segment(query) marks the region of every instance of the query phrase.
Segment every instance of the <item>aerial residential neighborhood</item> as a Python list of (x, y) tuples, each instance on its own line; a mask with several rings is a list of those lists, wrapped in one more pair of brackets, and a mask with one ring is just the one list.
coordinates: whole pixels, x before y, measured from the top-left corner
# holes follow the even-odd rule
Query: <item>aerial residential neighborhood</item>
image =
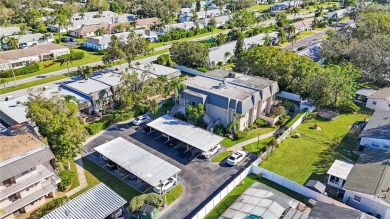
[(390, 219), (390, 31), (390, 6), (388, 1), (342, 1), (188, 0), (0, 0), (0, 219), (271, 219)]

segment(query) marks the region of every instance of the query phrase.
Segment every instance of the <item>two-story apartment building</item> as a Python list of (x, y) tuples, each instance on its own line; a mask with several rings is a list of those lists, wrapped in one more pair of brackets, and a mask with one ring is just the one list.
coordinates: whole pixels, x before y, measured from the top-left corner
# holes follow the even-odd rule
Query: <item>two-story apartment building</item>
[(11, 136), (7, 135), (0, 135), (0, 147), (1, 151), (0, 156), (0, 218), (13, 218), (23, 213), (31, 211), (44, 203), (48, 197), (54, 197), (54, 193), (57, 189), (57, 184), (61, 181), (53, 169), (54, 160), (54, 156), (47, 145), (46, 145), (33, 135), (27, 132)]
[(235, 116), (235, 111), (240, 117), (240, 131), (246, 128), (257, 119), (271, 113), (271, 110), (275, 100), (275, 94), (279, 91), (278, 82), (255, 76), (239, 74), (240, 73), (217, 69), (189, 79), (183, 82), (188, 88), (182, 91), (179, 104), (183, 104), (184, 108), (189, 105), (195, 105), (201, 103), (205, 106), (205, 113), (214, 120), (220, 120), (220, 123), (226, 126), (234, 120)]

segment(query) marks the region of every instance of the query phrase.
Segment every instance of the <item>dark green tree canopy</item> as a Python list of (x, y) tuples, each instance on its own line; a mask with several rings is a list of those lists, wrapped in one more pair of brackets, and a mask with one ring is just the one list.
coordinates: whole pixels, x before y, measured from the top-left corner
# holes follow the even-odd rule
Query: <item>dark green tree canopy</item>
[(181, 65), (193, 68), (203, 67), (207, 66), (208, 54), (208, 48), (202, 44), (198, 42), (190, 41), (184, 41), (182, 42), (174, 43), (170, 49), (170, 55), (172, 60), (179, 65)]

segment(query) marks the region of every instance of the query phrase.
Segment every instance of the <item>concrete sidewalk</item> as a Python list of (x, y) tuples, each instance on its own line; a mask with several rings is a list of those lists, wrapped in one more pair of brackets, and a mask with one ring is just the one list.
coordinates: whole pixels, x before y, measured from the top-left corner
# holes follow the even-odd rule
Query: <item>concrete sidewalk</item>
[(78, 155), (75, 159), (77, 174), (79, 181), (79, 186), (65, 193), (67, 197), (68, 196), (69, 197), (74, 194), (80, 191), (88, 186), (87, 180), (85, 174), (85, 172), (82, 160), (80, 155)]
[(228, 148), (227, 151), (234, 152), (239, 151), (237, 150), (242, 150), (244, 146), (245, 146), (252, 143), (259, 141), (257, 140), (262, 140), (273, 136), (282, 133), (284, 131), (284, 127), (273, 132), (268, 133), (263, 135), (261, 135), (258, 137), (253, 138), (237, 144), (233, 146)]

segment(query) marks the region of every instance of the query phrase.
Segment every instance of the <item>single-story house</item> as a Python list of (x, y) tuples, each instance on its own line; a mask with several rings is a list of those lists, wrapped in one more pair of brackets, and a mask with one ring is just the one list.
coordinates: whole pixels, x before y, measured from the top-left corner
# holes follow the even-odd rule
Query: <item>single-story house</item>
[(316, 62), (317, 62), (321, 63), (322, 61), (320, 53), (321, 51), (322, 45), (321, 41), (319, 41), (315, 43), (307, 46), (306, 48), (300, 51), (298, 51), (295, 53), (301, 56), (306, 56)]
[(289, 4), (287, 3), (279, 3), (277, 4), (276, 4), (270, 7), (269, 10), (271, 11), (275, 11), (284, 10), (288, 8), (289, 6)]
[(313, 29), (312, 28), (312, 26), (311, 26), (314, 20), (315, 19), (319, 19), (317, 18), (306, 18), (306, 19), (292, 23), (291, 26), (292, 24), (295, 28), (295, 33), (298, 33), (304, 31)]
[[(118, 16), (118, 14), (114, 12), (110, 11), (104, 11), (98, 12), (100, 11), (96, 11), (92, 12), (76, 13), (72, 15), (71, 20), (82, 20), (91, 19), (99, 17), (114, 17)], [(84, 16), (81, 16), (82, 15)]]
[[(232, 17), (231, 15), (224, 15), (222, 16), (214, 17), (214, 18), (216, 22), (216, 27), (221, 27), (227, 23)], [(202, 24), (203, 26), (207, 26), (212, 18), (204, 18), (206, 19), (202, 19), (198, 20), (198, 23)]]
[(182, 74), (181, 73), (179, 70), (158, 64), (151, 63), (149, 64), (131, 65), (127, 71), (128, 73), (136, 72), (140, 74), (146, 70), (147, 70), (149, 74), (148, 77), (154, 77), (156, 78), (160, 76), (166, 76), (168, 80), (178, 77)]
[(157, 17), (153, 17), (151, 18), (137, 19), (136, 22), (136, 28), (150, 28), (152, 25), (157, 24), (159, 23), (159, 19)]
[(98, 219), (113, 218), (118, 218), (122, 217), (123, 206), (128, 202), (114, 191), (103, 183), (99, 183), (99, 184), (80, 195), (68, 202), (62, 205), (58, 208), (54, 210), (42, 217), (42, 219), (53, 219), (88, 218)]
[(0, 27), (0, 36), (10, 36), (16, 34), (18, 34), (20, 32), (20, 28), (18, 27)]
[(324, 17), (327, 19), (332, 20), (341, 20), (346, 14), (347, 16), (348, 10), (346, 9), (340, 9), (332, 12), (326, 13)]
[(355, 95), (353, 101), (354, 99), (354, 102), (362, 103), (366, 103), (368, 99), (368, 95), (369, 96), (375, 93), (377, 90), (370, 89), (364, 88), (362, 89), (361, 89), (355, 92)]
[(144, 30), (140, 29), (142, 30), (135, 30), (135, 33), (140, 36), (141, 36), (150, 42), (154, 42), (158, 40), (158, 36), (156, 32), (154, 31), (148, 30)]
[(335, 218), (342, 219), (375, 219), (375, 218), (361, 211), (351, 208), (344, 207), (333, 205), (335, 204), (330, 204), (319, 201), (317, 201), (315, 205), (312, 208), (310, 213), (309, 214), (309, 218), (312, 219), (337, 219)]
[(112, 28), (113, 25), (111, 24), (105, 23), (103, 24), (87, 26), (84, 26), (77, 29), (71, 30), (68, 32), (70, 36), (77, 38), (83, 38), (96, 36), (95, 32), (100, 28), (104, 28), (105, 30), (105, 34), (111, 34)]
[(388, 87), (380, 89), (369, 95), (367, 97), (366, 107), (375, 110), (389, 110), (390, 112), (390, 87)]
[(327, 172), (328, 176), (328, 179), (327, 184), (334, 187), (338, 188), (342, 188), (342, 187), (347, 179), (349, 174), (351, 171), (353, 167), (353, 164), (347, 163), (343, 161), (337, 160), (334, 161), (334, 162)]
[(380, 110), (376, 110), (364, 128), (360, 136), (361, 140), (360, 141), (360, 145), (371, 148), (376, 149), (386, 150), (390, 150), (390, 111)]
[(342, 202), (352, 207), (368, 213), (379, 218), (390, 218), (390, 196), (389, 192), (390, 184), (390, 151), (383, 151), (369, 148), (365, 148), (357, 161), (351, 171), (346, 182), (343, 187), (345, 193)]
[[(20, 35), (15, 35), (11, 36), (9, 36), (18, 40), (19, 48), (31, 47), (32, 46), (37, 45), (46, 44), (54, 42), (54, 38), (52, 34), (47, 34), (36, 33), (32, 34)], [(3, 49), (8, 49), (8, 44), (4, 43), (2, 46)]]
[(179, 29), (188, 30), (196, 28), (197, 26), (202, 29), (205, 26), (198, 22), (186, 21), (188, 22), (185, 22), (173, 24), (166, 25), (163, 27), (158, 31), (160, 35), (167, 33), (174, 29)]
[[(70, 52), (69, 48), (67, 47), (56, 44), (43, 44), (32, 47), (28, 48), (19, 50), (14, 50), (4, 51), (0, 53), (0, 60), (6, 60), (1, 64), (6, 67), (10, 68), (12, 63), (12, 68), (19, 68), (25, 66), (29, 64), (46, 60), (51, 59), (56, 59), (60, 56), (65, 54), (69, 54)], [(8, 63), (8, 65), (5, 64)]]
[(187, 79), (183, 82), (187, 88), (181, 92), (179, 104), (185, 109), (187, 105), (196, 105), (200, 103), (204, 105), (206, 114), (203, 120), (207, 123), (218, 121), (225, 127), (235, 119), (235, 112), (240, 116), (240, 131), (244, 130), (258, 118), (264, 118), (270, 113), (275, 100), (275, 94), (279, 91), (278, 82), (256, 76), (246, 75), (230, 71), (217, 69), (195, 77)]

